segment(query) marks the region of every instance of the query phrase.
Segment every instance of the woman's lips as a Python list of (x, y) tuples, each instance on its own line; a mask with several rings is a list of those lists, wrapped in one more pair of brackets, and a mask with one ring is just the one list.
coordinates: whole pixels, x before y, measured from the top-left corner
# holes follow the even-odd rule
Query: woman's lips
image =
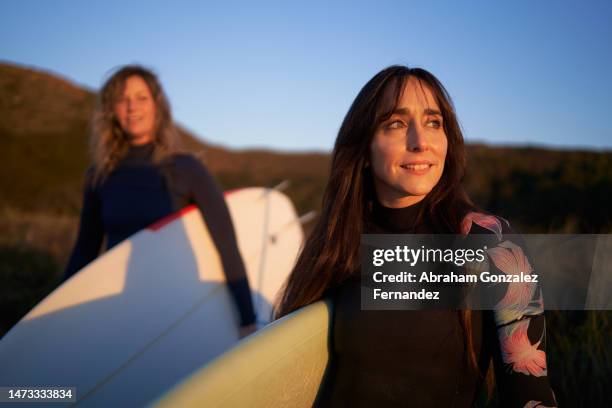
[(427, 173), (433, 167), (433, 163), (429, 162), (412, 162), (410, 163), (404, 163), (400, 165), (403, 170), (411, 174), (418, 175), (423, 175)]

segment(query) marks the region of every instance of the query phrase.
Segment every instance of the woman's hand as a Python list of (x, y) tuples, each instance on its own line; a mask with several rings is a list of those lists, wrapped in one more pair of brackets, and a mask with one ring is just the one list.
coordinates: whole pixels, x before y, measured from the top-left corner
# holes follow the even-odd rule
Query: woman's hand
[(240, 339), (241, 339), (253, 333), (257, 330), (256, 324), (252, 323), (254, 324), (239, 327), (239, 335)]

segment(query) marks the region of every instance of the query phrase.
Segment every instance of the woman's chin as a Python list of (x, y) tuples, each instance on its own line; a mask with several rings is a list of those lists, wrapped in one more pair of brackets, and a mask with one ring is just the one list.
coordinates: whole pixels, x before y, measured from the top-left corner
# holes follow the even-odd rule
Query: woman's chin
[(384, 206), (391, 208), (400, 208), (410, 206), (419, 202), (427, 195), (425, 194), (411, 194), (404, 191), (402, 193), (391, 196), (385, 197), (378, 197), (379, 202)]
[(150, 136), (136, 133), (133, 133), (129, 134), (128, 139), (130, 144), (135, 146), (138, 145), (142, 145), (148, 143), (152, 141), (152, 139)]
[(415, 198), (419, 201), (423, 198), (430, 193), (434, 186), (424, 185), (422, 186), (416, 186), (404, 187), (399, 191), (401, 191), (400, 196), (404, 196), (408, 200), (410, 197)]

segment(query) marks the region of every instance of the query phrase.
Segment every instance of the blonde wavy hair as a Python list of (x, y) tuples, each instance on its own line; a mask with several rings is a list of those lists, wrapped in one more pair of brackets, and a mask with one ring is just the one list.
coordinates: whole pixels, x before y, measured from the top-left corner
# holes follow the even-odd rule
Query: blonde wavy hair
[(90, 150), (94, 183), (103, 181), (113, 170), (127, 153), (129, 146), (129, 141), (115, 114), (115, 105), (122, 94), (128, 77), (137, 76), (143, 79), (151, 92), (156, 108), (155, 129), (153, 142), (154, 146), (153, 160), (157, 163), (162, 161), (179, 150), (179, 138), (178, 133), (173, 123), (170, 106), (157, 77), (151, 70), (138, 65), (127, 65), (117, 69), (104, 84), (99, 92), (91, 126), (90, 143)]

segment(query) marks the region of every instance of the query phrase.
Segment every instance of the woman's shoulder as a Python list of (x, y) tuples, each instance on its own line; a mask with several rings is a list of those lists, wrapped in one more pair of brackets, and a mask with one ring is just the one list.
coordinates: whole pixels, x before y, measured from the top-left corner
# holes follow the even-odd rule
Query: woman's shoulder
[(170, 156), (169, 160), (173, 167), (182, 172), (199, 172), (206, 171), (206, 168), (204, 164), (195, 154), (187, 152), (178, 152), (180, 153), (175, 153)]
[(495, 234), (500, 241), (504, 234), (511, 234), (515, 233), (508, 220), (500, 216), (480, 211), (469, 211), (463, 218), (461, 224), (461, 232), (463, 235), (474, 234)]
[(189, 152), (177, 152), (175, 153), (174, 153), (169, 156), (169, 160), (174, 164), (181, 165), (194, 165), (194, 162), (199, 162), (195, 155)]

